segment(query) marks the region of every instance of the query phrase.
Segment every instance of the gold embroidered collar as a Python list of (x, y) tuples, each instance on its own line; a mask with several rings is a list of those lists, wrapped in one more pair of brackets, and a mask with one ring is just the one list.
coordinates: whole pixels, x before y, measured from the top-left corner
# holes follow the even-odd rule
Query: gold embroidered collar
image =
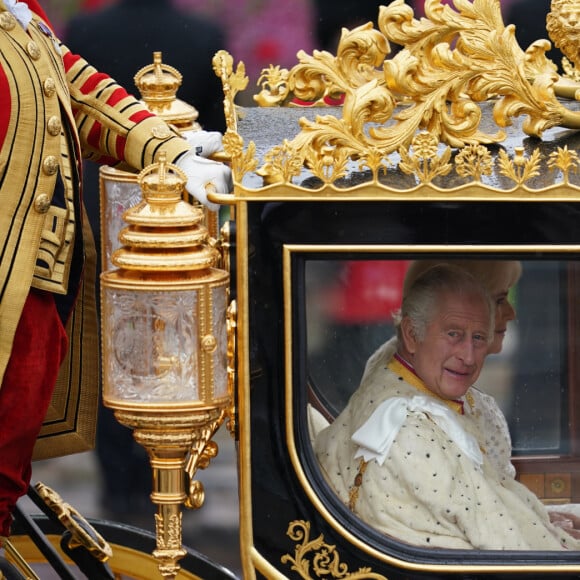
[(387, 368), (398, 375), (410, 385), (423, 393), (428, 395), (440, 401), (446, 405), (451, 409), (460, 415), (464, 415), (464, 403), (460, 400), (451, 400), (441, 397), (426, 387), (425, 383), (408, 367), (394, 357), (393, 357), (389, 363)]

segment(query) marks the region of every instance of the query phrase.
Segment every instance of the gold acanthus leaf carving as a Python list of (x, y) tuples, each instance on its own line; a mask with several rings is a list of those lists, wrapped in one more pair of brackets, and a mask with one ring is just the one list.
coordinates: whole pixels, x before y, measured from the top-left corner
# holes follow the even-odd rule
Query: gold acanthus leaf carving
[[(522, 128), (527, 134), (539, 136), (547, 129), (559, 125), (580, 128), (580, 114), (566, 109), (555, 97), (554, 86), (558, 78), (553, 64), (544, 56), (549, 43), (537, 42), (527, 54), (517, 45), (513, 26), (504, 27), (499, 1), (492, 0), (453, 0), (453, 8), (439, 0), (427, 0), (425, 7), (426, 18), (415, 19), (413, 9), (402, 0), (380, 7), (378, 23), (381, 33), (367, 25), (343, 32), (336, 58), (326, 52), (314, 51), (312, 57), (299, 52), (300, 63), (291, 70), (288, 77), (291, 94), (310, 102), (342, 91), (344, 102), (341, 120), (331, 115), (319, 116), (314, 121), (300, 120), (301, 131), (289, 145), (305, 161), (307, 148), (319, 149), (324, 146), (345, 147), (349, 155), (359, 158), (372, 149), (386, 156), (402, 147), (407, 148), (418, 131), (427, 131), (441, 142), (454, 147), (503, 141), (505, 134), (500, 128), (509, 126), (515, 116), (527, 115)], [(478, 102), (494, 101), (494, 118), (499, 130), (492, 134), (480, 130), (482, 112)], [(404, 49), (383, 63), (384, 72), (380, 74), (377, 68), (389, 48), (389, 40), (403, 45)]]
[(347, 564), (341, 562), (335, 546), (325, 543), (323, 534), (312, 540), (310, 540), (310, 523), (303, 520), (297, 520), (290, 523), (286, 534), (293, 540), (300, 543), (296, 546), (294, 556), (287, 554), (281, 557), (281, 563), (290, 563), (292, 568), (303, 580), (312, 580), (316, 578), (330, 578), (350, 580), (388, 580), (385, 576), (372, 572), (370, 568), (361, 568), (355, 572), (350, 572)]
[[(381, 164), (376, 161), (377, 156), (384, 157), (395, 149), (399, 137), (388, 146), (376, 145), (372, 136), (365, 129), (370, 121), (386, 122), (391, 116), (395, 106), (395, 102), (389, 93), (379, 86), (377, 79), (367, 82), (359, 91), (346, 93), (342, 119), (331, 115), (317, 116), (314, 122), (304, 118), (300, 120), (301, 131), (290, 141), (286, 142), (286, 149), (295, 152), (295, 158), (301, 162), (307, 161), (314, 174), (325, 182), (329, 182), (329, 170), (324, 168), (324, 161), (328, 160), (329, 150), (334, 148), (333, 159), (341, 164), (331, 171), (332, 177), (331, 181), (343, 176), (348, 158), (366, 159), (371, 153), (367, 166), (374, 170)], [(268, 174), (268, 168), (263, 165), (260, 171), (262, 175)], [(412, 138), (414, 129), (409, 132), (408, 139)]]
[[(448, 145), (458, 147), (474, 143), (497, 143), (506, 137), (502, 130), (490, 134), (479, 129), (482, 115), (478, 102), (494, 100), (494, 118), (499, 128), (508, 127), (516, 116), (527, 115), (523, 128), (528, 135), (540, 136), (546, 129), (559, 125), (580, 129), (580, 114), (566, 109), (555, 96), (554, 86), (558, 78), (555, 67), (544, 55), (549, 43), (540, 40), (525, 53), (516, 42), (514, 26), (503, 26), (499, 0), (453, 0), (453, 6), (442, 4), (442, 0), (427, 0), (425, 6), (426, 18), (415, 19), (413, 9), (402, 0), (380, 7), (378, 23), (381, 33), (366, 25), (343, 33), (336, 57), (326, 52), (314, 51), (312, 56), (299, 52), (300, 63), (289, 72), (288, 83), (294, 96), (310, 102), (340, 92), (344, 93), (343, 125), (334, 125), (324, 116), (313, 123), (303, 122), (304, 136), (297, 136), (296, 150), (300, 150), (307, 138), (322, 143), (328, 135), (333, 143), (346, 142), (354, 149), (373, 147), (386, 155), (408, 144), (417, 130), (426, 130)], [(389, 49), (389, 40), (405, 47), (392, 58), (382, 62), (384, 72), (379, 74), (380, 61)], [(404, 104), (388, 126), (383, 126), (393, 113), (395, 102)], [(365, 123), (373, 123), (368, 132), (368, 139), (363, 139)]]
[[(369, 168), (373, 175), (373, 181), (378, 182), (380, 172), (393, 164), (387, 155), (392, 151), (398, 151), (406, 172), (417, 172), (418, 181), (427, 182), (431, 176), (442, 175), (448, 168), (449, 153), (435, 162), (424, 154), (422, 161), (417, 155), (416, 147), (410, 152), (411, 143), (417, 134), (412, 124), (396, 138), (385, 148), (379, 147), (373, 137), (373, 127), (366, 132), (367, 120), (375, 118), (388, 120), (393, 113), (395, 103), (391, 94), (382, 90), (378, 80), (371, 81), (360, 90), (347, 95), (343, 109), (348, 113), (341, 118), (330, 115), (317, 117), (313, 123), (305, 119), (300, 120), (301, 131), (292, 141), (286, 140), (265, 154), (265, 162), (257, 173), (263, 176), (266, 183), (292, 183), (292, 178), (299, 175), (304, 165), (309, 165), (324, 183), (332, 182), (343, 175), (346, 161), (351, 159), (357, 162), (359, 170)], [(455, 159), (455, 168), (458, 175), (480, 181), (482, 176), (492, 173), (495, 164), (488, 148), (476, 143), (470, 143), (458, 150)], [(254, 142), (250, 142), (246, 150), (241, 136), (232, 128), (230, 119), (224, 139), (224, 147), (230, 155), (235, 179), (240, 184), (245, 173), (257, 167)], [(540, 154), (534, 151), (531, 161), (526, 161), (519, 149), (512, 160), (504, 151), (500, 152), (498, 163), (501, 174), (507, 176), (520, 185), (539, 173)], [(548, 162), (548, 167), (562, 171), (565, 183), (569, 183), (568, 174), (578, 171), (578, 157), (575, 151), (569, 151), (565, 148), (552, 153)], [(404, 109), (396, 118), (401, 118), (405, 113)], [(396, 149), (398, 141), (405, 143)], [(328, 169), (335, 162), (336, 168)]]
[(390, 51), (388, 40), (378, 31), (374, 29), (371, 22), (351, 30), (343, 29), (337, 49), (337, 56), (325, 51), (314, 50), (312, 56), (301, 50), (297, 54), (299, 62), (291, 71), (272, 66), (263, 69), (258, 83), (263, 89), (253, 98), (261, 107), (292, 105), (291, 99), (296, 98), (311, 104), (325, 105), (324, 97), (339, 98), (345, 93), (375, 79), (379, 81), (382, 77), (381, 67), (386, 56)]
[[(425, 9), (426, 17), (418, 21), (413, 18), (413, 10), (401, 0), (396, 0), (389, 5), (381, 7), (378, 21), (379, 27), (387, 37), (405, 46), (404, 50), (385, 63), (386, 82), (395, 95), (408, 97), (414, 103), (406, 110), (405, 119), (421, 117), (419, 127), (441, 136), (441, 140), (453, 146), (474, 142), (489, 143), (503, 139), (503, 134), (489, 135), (478, 132), (480, 116), (477, 102), (497, 98), (493, 116), (500, 127), (509, 126), (512, 117), (525, 114), (529, 117), (523, 129), (529, 134), (539, 136), (544, 130), (567, 121), (579, 125), (580, 118), (564, 108), (555, 98), (553, 87), (558, 78), (553, 65), (539, 50), (535, 57), (534, 82), (529, 81), (530, 72), (525, 68), (530, 60), (516, 42), (514, 26), (503, 26), (500, 3), (496, 0), (453, 0), (454, 9), (438, 0), (426, 0)], [(446, 107), (447, 102), (452, 103), (451, 108)]]
[[(288, 83), (291, 93), (285, 97), (294, 97), (307, 102), (321, 102), (325, 97), (336, 98), (373, 80), (380, 80), (382, 76), (381, 67), (390, 49), (388, 41), (381, 33), (373, 28), (371, 22), (351, 30), (343, 29), (335, 56), (328, 52), (315, 50), (311, 56), (300, 50), (298, 54), (299, 63), (288, 73)], [(278, 104), (283, 104), (282, 99)]]

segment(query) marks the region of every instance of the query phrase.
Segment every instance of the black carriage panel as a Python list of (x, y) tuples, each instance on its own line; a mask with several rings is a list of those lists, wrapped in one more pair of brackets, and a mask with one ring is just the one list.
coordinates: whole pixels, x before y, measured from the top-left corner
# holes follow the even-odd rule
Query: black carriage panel
[[(518, 577), (524, 568), (530, 577), (545, 578), (545, 573), (532, 573), (535, 566), (557, 567), (562, 572), (577, 561), (577, 554), (568, 552), (525, 552), (424, 549), (414, 547), (397, 538), (385, 537), (351, 514), (324, 479), (312, 449), (307, 410), (314, 400), (330, 417), (337, 414), (359, 382), (361, 368), (345, 362), (360, 346), (362, 362), (372, 351), (372, 345), (356, 344), (352, 337), (372, 336), (368, 327), (361, 333), (342, 337), (332, 328), (324, 338), (331, 343), (321, 366), (311, 345), (320, 339), (311, 319), (318, 320), (312, 302), (314, 295), (324, 303), (324, 289), (341, 280), (339, 269), (344, 263), (381, 264), (390, 267), (422, 257), (438, 258), (517, 259), (539, 272), (539, 279), (547, 282), (546, 292), (555, 290), (549, 279), (554, 278), (561, 294), (554, 307), (561, 319), (562, 347), (559, 351), (558, 413), (566, 411), (573, 379), (567, 369), (569, 326), (570, 306), (575, 300), (567, 291), (577, 269), (580, 235), (576, 227), (580, 203), (402, 203), (311, 202), (252, 204), (249, 208), (249, 302), (252, 322), (250, 336), (250, 391), (252, 522), (254, 548), (283, 575), (317, 557), (345, 565), (351, 572), (363, 567), (382, 578), (440, 578), (448, 574), (466, 579), (479, 577), (505, 566), (513, 568), (513, 574), (496, 572), (495, 577)], [(562, 445), (554, 452), (577, 465), (570, 456), (571, 438), (567, 417), (558, 424)], [(384, 322), (380, 337), (388, 338), (391, 328)], [(347, 385), (344, 393), (338, 393), (337, 376)], [(523, 450), (526, 457), (538, 450)]]

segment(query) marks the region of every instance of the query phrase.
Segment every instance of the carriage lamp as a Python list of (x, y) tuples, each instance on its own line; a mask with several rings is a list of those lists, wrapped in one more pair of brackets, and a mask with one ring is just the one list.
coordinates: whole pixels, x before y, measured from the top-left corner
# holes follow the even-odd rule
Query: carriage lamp
[(135, 440), (147, 450), (152, 468), (153, 488), (151, 498), (156, 507), (156, 548), (153, 553), (163, 578), (174, 578), (180, 567), (178, 562), (186, 553), (182, 545), (182, 505), (196, 509), (204, 503), (203, 485), (194, 479), (197, 468), (206, 466), (218, 450), (212, 438), (224, 419), (231, 400), (228, 378), (228, 353), (229, 347), (227, 309), (229, 274), (217, 267), (219, 252), (210, 242), (201, 207), (188, 204), (183, 198), (185, 175), (161, 156), (159, 162), (144, 169), (137, 178), (144, 199), (124, 213), (125, 226), (120, 233), (120, 247), (110, 255), (114, 268), (101, 274), (103, 377), (103, 401), (114, 413), (119, 422), (132, 429)]
[[(162, 52), (154, 52), (152, 64), (145, 66), (134, 75), (135, 84), (140, 94), (142, 102), (148, 110), (160, 117), (180, 134), (201, 129), (198, 119), (199, 114), (195, 107), (177, 98), (177, 94), (182, 82), (182, 75), (176, 68), (162, 62)], [(103, 270), (112, 268), (111, 255), (118, 247), (118, 234), (123, 225), (122, 216), (125, 210), (137, 204), (141, 199), (141, 192), (137, 183), (137, 174), (108, 166), (101, 166), (100, 171), (100, 200), (102, 229), (101, 234), (101, 246)], [(219, 235), (219, 213), (203, 207), (206, 225), (211, 238), (217, 239)]]

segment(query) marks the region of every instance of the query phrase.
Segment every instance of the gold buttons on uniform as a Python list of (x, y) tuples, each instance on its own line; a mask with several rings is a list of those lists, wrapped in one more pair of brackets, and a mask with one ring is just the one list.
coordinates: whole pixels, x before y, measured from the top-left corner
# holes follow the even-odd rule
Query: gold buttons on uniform
[(39, 194), (34, 201), (34, 207), (37, 212), (42, 214), (47, 213), (51, 205), (51, 201), (50, 197), (46, 194)]
[(11, 13), (7, 12), (2, 12), (0, 15), (0, 28), (5, 29), (3, 30), (9, 31), (13, 29), (16, 25), (16, 19)]
[(9, 12), (5, 11), (5, 12), (0, 13), (0, 27), (4, 30), (9, 31), (13, 29), (16, 25), (16, 20), (14, 16)]
[(174, 135), (171, 130), (167, 125), (159, 125), (152, 128), (151, 131), (152, 136), (158, 139), (166, 139)]
[(33, 41), (29, 41), (26, 48), (29, 55), (33, 60), (37, 60), (41, 57), (41, 52), (39, 46)]
[(59, 116), (51, 116), (48, 120), (47, 125), (47, 129), (48, 133), (52, 136), (56, 136), (60, 134), (62, 126)]
[(58, 162), (57, 157), (51, 155), (47, 156), (43, 162), (43, 170), (45, 174), (50, 176), (55, 174), (58, 169)]
[(51, 97), (55, 94), (56, 90), (56, 84), (53, 78), (49, 77), (44, 81), (43, 86), (43, 90), (46, 97)]

